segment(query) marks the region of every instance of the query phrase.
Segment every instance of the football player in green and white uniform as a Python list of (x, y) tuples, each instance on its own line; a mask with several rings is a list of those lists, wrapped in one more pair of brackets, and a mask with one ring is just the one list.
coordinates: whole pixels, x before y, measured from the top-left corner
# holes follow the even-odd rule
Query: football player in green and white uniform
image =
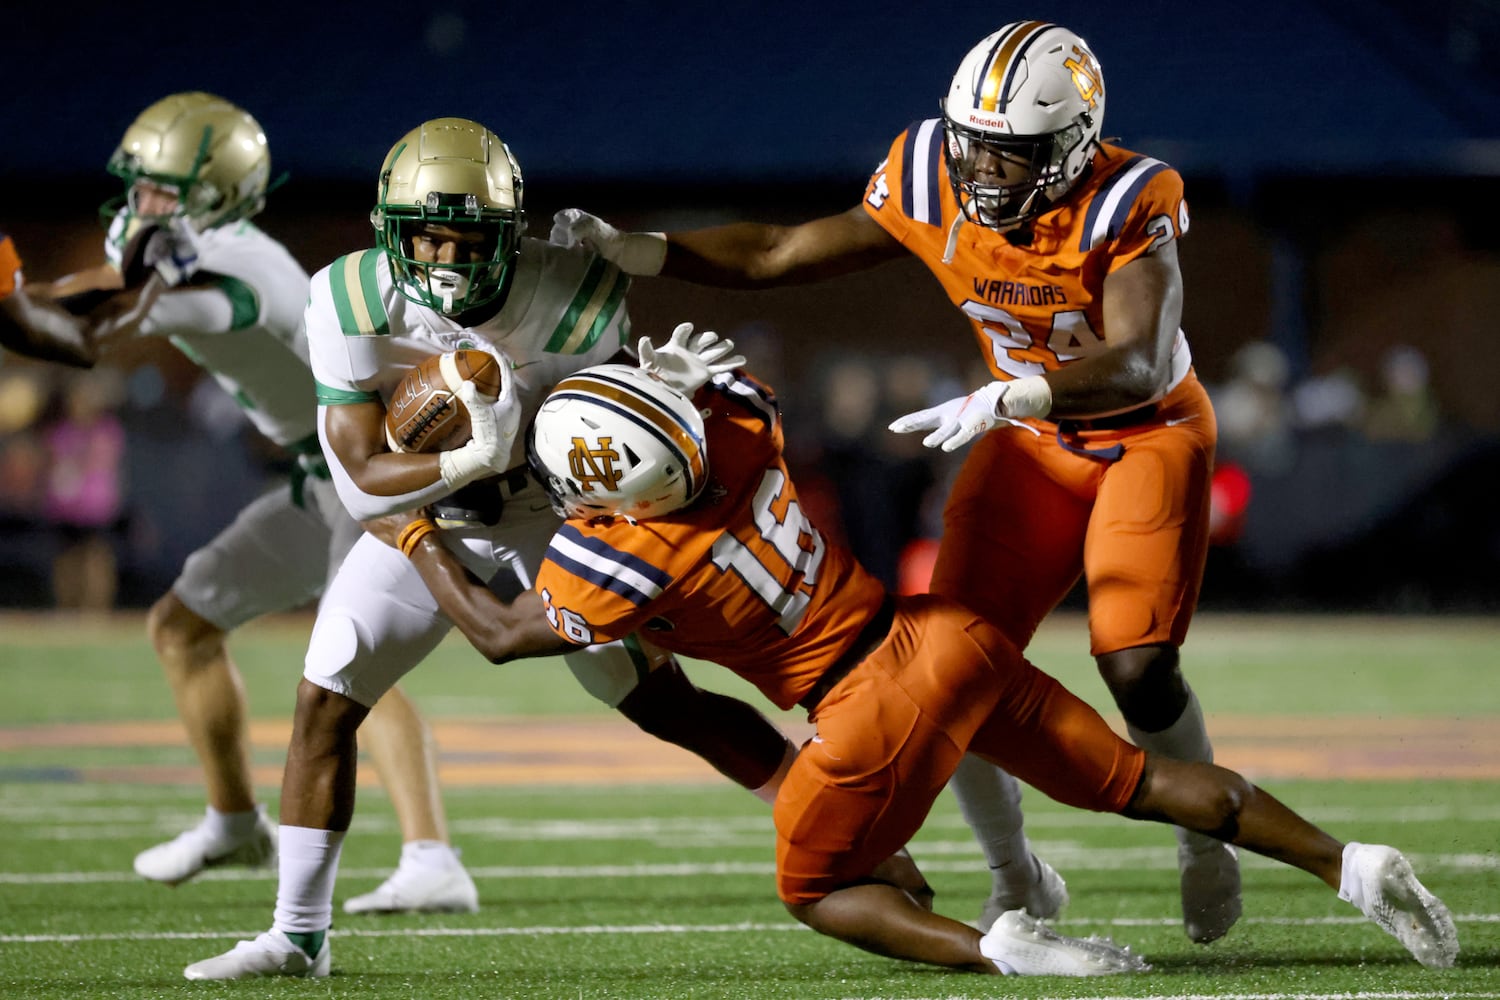
[[(365, 521), (427, 505), (433, 509), (445, 542), (473, 574), (512, 594), (528, 587), (559, 521), (544, 490), (530, 477), (520, 433), (557, 380), (581, 368), (622, 357), (630, 328), (624, 300), (629, 278), (594, 253), (524, 238), (521, 171), (506, 145), (489, 128), (465, 119), (440, 117), (404, 135), (383, 162), (373, 217), (377, 247), (341, 258), (314, 275), (306, 322), (320, 406), (319, 430), (340, 497), (353, 516)], [(440, 642), (452, 627), (403, 553), (368, 534), (356, 543), (323, 597), (309, 646), (282, 792), (281, 874), (272, 930), (184, 970), (189, 979), (231, 979), (262, 975), (321, 976), (329, 974), (328, 931), (339, 852), (354, 809), (355, 733), (372, 704)], [(769, 800), (796, 751), (783, 734), (750, 705), (695, 688), (669, 655), (633, 637), (566, 655), (568, 666), (588, 691), (654, 735), (694, 750), (731, 778)], [(468, 382), (461, 392), (471, 414), (472, 438), (454, 451), (403, 454), (388, 449), (383, 422), (390, 393), (410, 366), (431, 355), (473, 347), (499, 357), (506, 374), (499, 402), (486, 406)], [(677, 371), (722, 372), (740, 363), (731, 343), (704, 332), (643, 355), (642, 364), (670, 381)]]
[[(127, 129), (108, 166), (126, 189), (101, 210), (110, 223), (105, 264), (52, 283), (54, 302), (82, 314), (74, 321), (92, 346), (136, 336), (163, 336), (213, 377), (238, 402), (257, 431), (298, 457), (293, 476), (248, 505), (217, 537), (188, 557), (177, 580), (150, 610), (147, 629), (173, 690), (181, 718), (204, 771), (209, 806), (203, 821), (175, 838), (139, 853), (133, 867), (143, 877), (175, 886), (213, 865), (274, 863), (276, 827), (256, 801), (252, 783), (244, 686), (226, 646), (227, 634), (265, 613), (294, 609), (317, 597), (361, 530), (340, 505), (316, 436), (317, 403), (302, 320), (309, 276), (287, 250), (250, 221), (263, 207), (270, 180), (270, 158), (263, 130), (251, 115), (218, 96), (192, 91), (168, 96), (147, 107)], [(397, 875), (408, 879), (402, 909), (476, 910), (477, 890), (449, 845), (435, 778), (435, 754), (425, 726), (406, 697), (396, 690), (373, 713), (366, 742), (397, 811), (406, 845)], [(412, 871), (413, 854), (428, 862)]]

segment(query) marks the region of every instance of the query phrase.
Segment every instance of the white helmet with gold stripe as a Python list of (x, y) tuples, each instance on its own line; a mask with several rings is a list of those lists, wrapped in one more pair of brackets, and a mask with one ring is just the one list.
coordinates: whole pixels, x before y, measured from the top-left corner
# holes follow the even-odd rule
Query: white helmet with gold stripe
[(641, 520), (661, 516), (688, 504), (699, 496), (708, 477), (703, 417), (685, 396), (637, 367), (611, 364), (585, 368), (560, 381), (543, 402), (528, 437), (528, 459), (563, 517), (588, 518), (618, 516)]
[(1043, 21), (1012, 22), (979, 42), (964, 56), (942, 105), (947, 142), (945, 161), (956, 196), (969, 222), (1005, 230), (1042, 214), (1068, 193), (1085, 171), (1097, 146), (1104, 115), (1105, 93), (1101, 67), (1086, 42), (1071, 30)]

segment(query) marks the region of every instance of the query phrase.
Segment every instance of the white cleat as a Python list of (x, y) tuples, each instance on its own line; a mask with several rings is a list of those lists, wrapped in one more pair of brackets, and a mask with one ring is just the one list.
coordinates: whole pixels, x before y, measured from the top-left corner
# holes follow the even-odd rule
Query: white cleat
[(330, 948), (326, 936), (317, 955), (311, 958), (279, 931), (273, 930), (261, 934), (253, 940), (239, 942), (229, 952), (186, 966), (183, 976), (190, 980), (231, 980), (274, 976), (316, 978), (327, 977), (330, 971)]
[(445, 869), (403, 862), (388, 879), (372, 892), (348, 899), (342, 908), (348, 914), (430, 912), (473, 913), (479, 910), (477, 888), (467, 872), (459, 863)]
[(1058, 934), (1022, 910), (1011, 910), (999, 915), (980, 942), (981, 953), (996, 964), (1006, 975), (1048, 975), (1078, 977), (1149, 971), (1151, 967), (1139, 956), (1105, 938), (1075, 938)]
[(1448, 968), (1454, 965), (1459, 949), (1455, 924), (1447, 907), (1418, 881), (1405, 857), (1393, 847), (1352, 842), (1345, 845), (1339, 897), (1352, 903), (1381, 928), (1393, 936), (1424, 966), (1431, 968)]
[(245, 840), (237, 842), (217, 840), (209, 833), (207, 820), (169, 841), (147, 849), (136, 856), (133, 865), (135, 872), (144, 878), (174, 886), (192, 878), (207, 868), (226, 866), (267, 867), (276, 864), (277, 826), (260, 810), (252, 833)]
[(1224, 936), (1240, 918), (1242, 910), (1240, 869), (1236, 849), (1227, 843), (1202, 837), (1192, 837), (1193, 842), (1179, 844), (1178, 855), (1181, 900), (1184, 929), (1189, 939), (1198, 944), (1207, 944)]
[(977, 928), (986, 933), (1002, 913), (1012, 910), (1022, 910), (1034, 917), (1045, 920), (1055, 919), (1069, 902), (1069, 896), (1064, 879), (1047, 863), (1033, 854), (1037, 874), (1036, 879), (1021, 889), (996, 889), (984, 904)]

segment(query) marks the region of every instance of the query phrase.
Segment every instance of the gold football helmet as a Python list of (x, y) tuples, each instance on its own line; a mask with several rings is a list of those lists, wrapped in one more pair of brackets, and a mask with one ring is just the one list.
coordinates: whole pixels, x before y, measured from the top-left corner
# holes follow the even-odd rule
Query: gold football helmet
[[(521, 172), (514, 155), (495, 133), (475, 121), (450, 117), (429, 120), (403, 136), (388, 153), (379, 177), (376, 206), (370, 215), (378, 246), (388, 255), (398, 288), (407, 298), (452, 316), (497, 300), (508, 290), (524, 227)], [(485, 233), (483, 260), (436, 264), (416, 260), (413, 254), (413, 230), (429, 223)]]
[(254, 215), (263, 209), (270, 179), (270, 156), (264, 132), (251, 115), (223, 98), (203, 92), (186, 92), (169, 95), (146, 108), (126, 131), (108, 164), (108, 171), (124, 180), (127, 192), (105, 204), (101, 210), (107, 223), (113, 223), (123, 207), (129, 211), (126, 226), (138, 220), (135, 197), (138, 183), (144, 181), (176, 192), (178, 204), (175, 214), (186, 217), (198, 231)]

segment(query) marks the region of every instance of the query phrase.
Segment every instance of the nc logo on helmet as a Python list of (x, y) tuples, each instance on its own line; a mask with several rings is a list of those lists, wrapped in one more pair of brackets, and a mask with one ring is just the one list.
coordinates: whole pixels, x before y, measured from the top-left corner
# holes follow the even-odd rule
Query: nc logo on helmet
[(1073, 55), (1065, 59), (1063, 64), (1071, 73), (1073, 82), (1081, 97), (1092, 109), (1097, 106), (1098, 98), (1103, 94), (1102, 73), (1096, 60), (1090, 52), (1074, 44)]
[(607, 492), (616, 491), (623, 472), (614, 465), (620, 457), (618, 452), (611, 447), (612, 437), (599, 437), (597, 447), (591, 449), (585, 439), (574, 436), (568, 458), (570, 473), (585, 493), (597, 488)]

